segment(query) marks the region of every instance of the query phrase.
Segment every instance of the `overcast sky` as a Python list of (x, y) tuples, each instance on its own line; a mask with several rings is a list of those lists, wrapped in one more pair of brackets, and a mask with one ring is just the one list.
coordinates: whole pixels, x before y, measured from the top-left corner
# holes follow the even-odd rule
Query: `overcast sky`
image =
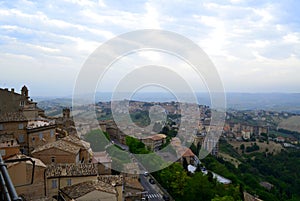
[[(25, 0), (17, 1), (6, 0), (0, 2), (0, 88), (15, 88), (19, 90), (24, 83), (29, 86), (31, 96), (56, 96), (71, 95), (77, 75), (85, 61), (92, 52), (104, 42), (120, 34), (139, 29), (160, 29), (175, 32), (189, 38), (200, 46), (208, 55), (217, 68), (224, 85), (225, 90), (229, 92), (300, 92), (300, 11), (300, 1), (296, 0), (268, 1), (255, 0), (189, 1), (181, 0), (137, 1), (133, 3), (125, 3), (125, 1), (91, 1), (69, 0), (29, 1)], [(110, 87), (104, 87), (108, 92)], [(114, 81), (112, 76), (109, 81)]]

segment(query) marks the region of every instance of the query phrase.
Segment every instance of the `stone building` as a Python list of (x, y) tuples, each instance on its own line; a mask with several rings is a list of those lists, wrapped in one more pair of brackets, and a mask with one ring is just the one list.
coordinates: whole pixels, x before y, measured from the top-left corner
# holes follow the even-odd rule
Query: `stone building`
[(35, 157), (41, 159), (45, 164), (60, 163), (88, 163), (92, 161), (92, 151), (90, 147), (90, 144), (74, 136), (68, 136), (66, 137), (61, 139), (53, 142), (47, 143), (44, 145), (37, 147), (33, 150), (31, 154)]
[(90, 163), (92, 160), (93, 152), (90, 146), (90, 143), (87, 142), (79, 138), (78, 136), (74, 135), (69, 135), (61, 139), (62, 140), (76, 146), (80, 148), (79, 156), (81, 164), (82, 163)]
[(83, 182), (70, 186), (65, 187), (60, 190), (60, 195), (64, 201), (93, 201), (97, 200), (112, 201), (118, 201), (118, 194), (114, 186), (101, 181), (94, 180), (92, 181), (87, 181)]
[(124, 197), (124, 186), (124, 177), (121, 175), (100, 175), (97, 180), (84, 181), (67, 187), (60, 188), (60, 195), (64, 200), (69, 201), (73, 200), (80, 201), (93, 201), (98, 200), (117, 201), (121, 201), (125, 200)]
[(45, 184), (46, 188), (46, 193), (47, 197), (49, 197), (58, 196), (59, 192), (59, 190), (65, 187), (70, 186), (81, 183), (87, 181), (97, 180), (97, 167), (93, 164), (88, 164), (82, 163), (84, 164), (55, 164), (49, 165), (45, 171), (45, 176), (46, 180)]
[(207, 136), (204, 140), (202, 145), (201, 146), (201, 150), (202, 148), (207, 151), (211, 154), (211, 155), (216, 156), (218, 155), (219, 149), (219, 138), (215, 137)]
[(15, 138), (11, 135), (0, 135), (0, 154), (1, 154), (3, 159), (5, 160), (7, 158), (20, 153), (20, 146)]
[(156, 135), (152, 135), (148, 137), (141, 139), (141, 140), (149, 150), (153, 151), (157, 151), (161, 149), (162, 147), (166, 142), (166, 135), (162, 134), (154, 134)]
[(114, 186), (117, 192), (117, 201), (122, 201), (124, 197), (124, 179), (123, 175), (99, 175), (98, 177), (98, 181), (100, 181), (111, 185)]
[(55, 133), (55, 124), (46, 120), (32, 120), (28, 121), (24, 114), (21, 112), (8, 112), (0, 114), (0, 136), (9, 135), (16, 140), (19, 145), (20, 151), (25, 154), (29, 154), (34, 148), (38, 146), (43, 145), (49, 142), (53, 142), (56, 140)]
[(93, 155), (92, 163), (97, 164), (98, 174), (103, 175), (109, 175), (111, 174), (111, 170), (112, 158), (108, 155), (109, 154), (105, 151), (101, 152), (94, 152)]
[(6, 112), (0, 114), (0, 135), (8, 135), (12, 136), (12, 138), (16, 139), (17, 142), (20, 146), (20, 151), (26, 153), (28, 153), (27, 149), (28, 145), (27, 133), (26, 129), (28, 122), (27, 118), (24, 116), (22, 112)]
[(72, 115), (71, 117), (71, 112), (70, 108), (64, 108), (62, 112), (63, 116), (62, 117), (58, 117), (55, 121), (57, 128), (61, 129), (61, 130), (65, 131), (70, 135), (76, 135), (77, 132), (76, 131), (75, 125)]
[(45, 144), (45, 145), (37, 147), (32, 153), (31, 153), (33, 157), (38, 158), (44, 162), (45, 164), (60, 163), (79, 163), (80, 161), (80, 147), (74, 145), (62, 140), (59, 140), (54, 142)]
[(197, 165), (195, 163), (196, 160), (197, 162), (195, 154), (188, 148), (184, 146), (183, 147), (181, 140), (177, 137), (173, 137), (170, 144), (175, 149), (176, 153), (178, 159), (177, 162), (180, 162), (182, 165), (184, 160), (188, 163), (187, 164), (193, 165)]
[(203, 133), (196, 135), (194, 139), (194, 145), (199, 146), (201, 146), (201, 149), (203, 149), (211, 153), (212, 155), (217, 156), (219, 151), (219, 138), (212, 136), (207, 135), (207, 133)]
[(141, 200), (142, 198), (142, 192), (144, 192), (144, 189), (140, 182), (139, 183), (138, 178), (134, 177), (132, 177), (128, 176), (124, 178), (124, 193), (125, 201), (130, 201)]
[(29, 121), (26, 128), (27, 132), (28, 149), (30, 154), (36, 147), (44, 145), (48, 143), (55, 142), (56, 140), (56, 135), (55, 126), (54, 122), (49, 121), (45, 120), (37, 120), (33, 121)]
[(29, 91), (27, 87), (23, 86), (20, 94), (16, 93), (14, 89), (9, 90), (7, 89), (0, 89), (0, 135), (10, 135), (16, 140), (19, 145), (20, 152), (28, 155), (36, 147), (56, 140), (56, 134), (54, 121), (47, 119), (44, 113), (44, 111), (37, 107), (37, 103), (30, 99), (29, 95)]
[(29, 92), (28, 88), (24, 85), (21, 90), (21, 93), (16, 93), (14, 89), (11, 89), (10, 91), (6, 88), (4, 89), (0, 88), (0, 115), (1, 113), (10, 112), (22, 112), (28, 120), (33, 120), (39, 117), (40, 116), (45, 116), (43, 110), (37, 107), (37, 103), (32, 100), (29, 96)]
[(33, 177), (33, 183), (31, 184), (33, 169), (33, 164), (29, 161), (27, 161), (7, 162), (7, 168), (10, 175), (12, 181), (15, 186), (17, 193), (24, 198), (26, 199), (23, 200), (37, 200), (37, 199), (45, 197), (45, 184), (44, 173), (46, 169), (46, 165), (41, 161), (38, 159), (29, 157), (25, 155), (18, 154), (7, 159), (8, 160), (20, 159), (29, 158), (35, 162), (35, 165)]
[(181, 159), (181, 163), (183, 164), (183, 160), (186, 160), (187, 164), (191, 165), (195, 165), (195, 154), (190, 150), (192, 149), (187, 148), (186, 149), (182, 155)]
[[(127, 135), (122, 132), (118, 127), (114, 121), (107, 121), (105, 127), (106, 131), (110, 137), (111, 140), (115, 140), (121, 143), (122, 144), (126, 144), (126, 137)], [(101, 130), (103, 127), (103, 125), (102, 125)], [(103, 121), (102, 123), (103, 124)]]

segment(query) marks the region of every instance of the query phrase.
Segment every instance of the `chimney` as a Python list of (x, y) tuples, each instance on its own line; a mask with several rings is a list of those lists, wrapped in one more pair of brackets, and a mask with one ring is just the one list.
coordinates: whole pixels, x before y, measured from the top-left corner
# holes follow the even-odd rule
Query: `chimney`
[(15, 93), (14, 92), (14, 88), (11, 88), (11, 92)]

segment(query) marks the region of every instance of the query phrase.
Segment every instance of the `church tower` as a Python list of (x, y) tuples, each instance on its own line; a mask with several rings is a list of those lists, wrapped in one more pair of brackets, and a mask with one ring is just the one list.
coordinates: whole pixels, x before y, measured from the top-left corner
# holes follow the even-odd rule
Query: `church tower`
[(25, 96), (28, 100), (29, 96), (29, 92), (28, 94), (29, 91), (25, 85), (24, 85), (21, 90), (22, 97), (23, 96)]

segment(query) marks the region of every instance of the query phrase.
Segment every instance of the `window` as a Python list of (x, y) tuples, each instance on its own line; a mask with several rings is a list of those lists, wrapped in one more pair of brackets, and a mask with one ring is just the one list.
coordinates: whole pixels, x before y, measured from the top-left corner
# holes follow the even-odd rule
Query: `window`
[(24, 101), (20, 101), (20, 106), (24, 106)]
[(4, 130), (3, 124), (0, 124), (0, 130)]
[(72, 184), (72, 180), (71, 179), (67, 179), (67, 186), (71, 186)]
[(32, 142), (36, 141), (35, 140), (35, 137), (32, 137)]
[(50, 133), (51, 139), (54, 135), (54, 130), (51, 130)]
[(25, 127), (24, 126), (23, 124), (19, 124), (18, 126), (19, 130), (21, 130)]
[(55, 157), (51, 157), (51, 162), (54, 163), (55, 163)]
[(41, 133), (43, 132), (39, 133), (39, 139), (42, 140), (43, 138), (43, 133)]
[(18, 138), (20, 143), (23, 143), (24, 141), (24, 134), (20, 134)]
[(52, 181), (52, 189), (58, 188), (57, 187), (57, 181), (58, 180), (54, 179)]

